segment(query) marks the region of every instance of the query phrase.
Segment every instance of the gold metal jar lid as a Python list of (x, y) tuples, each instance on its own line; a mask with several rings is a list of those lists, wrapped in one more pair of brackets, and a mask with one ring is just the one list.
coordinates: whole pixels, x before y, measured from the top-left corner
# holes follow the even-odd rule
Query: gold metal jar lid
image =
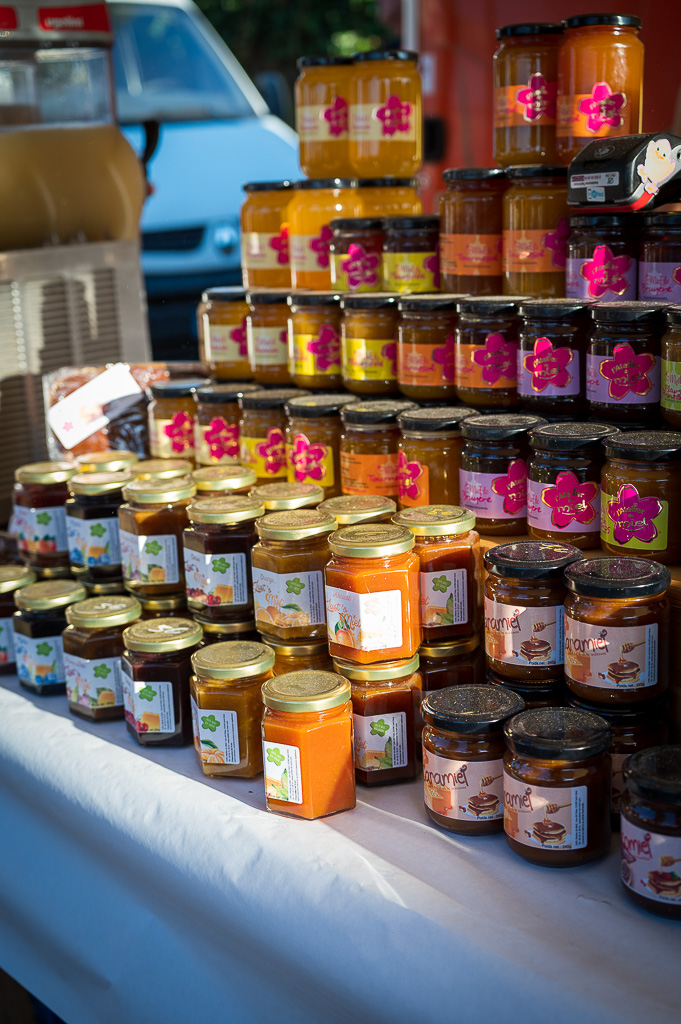
[(359, 558), (388, 557), (408, 552), (414, 547), (415, 537), (410, 531), (399, 525), (384, 523), (367, 524), (366, 523), (345, 527), (329, 538), (329, 546), (335, 554)]
[(87, 453), (76, 458), (79, 473), (104, 473), (124, 471), (133, 467), (139, 461), (139, 457), (133, 452), (125, 450), (110, 450)]
[(393, 515), (397, 511), (396, 504), (393, 500), (386, 497), (363, 494), (361, 495), (341, 495), (326, 500), (318, 506), (318, 510), (333, 514), (339, 527), (358, 523), (388, 515)]
[(479, 639), (477, 636), (466, 640), (456, 642), (431, 644), (422, 643), (419, 648), (419, 654), (423, 657), (434, 659), (443, 659), (452, 657), (463, 656), (476, 650), (479, 646)]
[(393, 518), (393, 523), (405, 527), (417, 537), (428, 536), (459, 535), (467, 533), (475, 527), (476, 519), (473, 513), (459, 506), (447, 505), (428, 505), (401, 510)]
[(71, 580), (59, 580), (55, 579), (33, 583), (18, 591), (15, 598), (15, 602), (18, 608), (23, 611), (41, 611), (65, 607), (69, 605), (87, 598), (87, 593), (83, 585)]
[(227, 492), (254, 486), (258, 477), (252, 468), (239, 465), (225, 465), (223, 466), (210, 466), (198, 468), (191, 474), (199, 494), (204, 491), (223, 491)]
[(135, 479), (134, 474), (127, 472), (107, 472), (91, 471), (87, 472), (81, 471), (71, 478), (69, 487), (71, 492), (78, 495), (93, 496), (105, 494), (120, 490)]
[(23, 465), (15, 471), (15, 480), (21, 483), (36, 484), (53, 484), (67, 481), (78, 472), (78, 467), (73, 463), (62, 461), (45, 461)]
[(362, 665), (342, 659), (333, 659), (334, 666), (339, 674), (351, 680), (360, 681), (388, 681), (407, 678), (419, 670), (419, 654), (410, 659), (401, 659), (369, 665)]
[(305, 641), (298, 643), (289, 642), (285, 643), (278, 638), (272, 637), (263, 632), (260, 632), (262, 642), (273, 649), (276, 655), (284, 657), (312, 657), (317, 656), (322, 653), (328, 654), (328, 643), (326, 639), (311, 642)]
[(119, 595), (123, 595), (125, 592), (122, 578), (115, 579), (109, 582), (89, 582), (87, 578), (82, 577), (74, 571), (77, 578), (81, 578), (89, 596)]
[(93, 597), (73, 605), (66, 610), (67, 622), (71, 625), (88, 629), (100, 629), (129, 624), (139, 619), (143, 609), (135, 597), (123, 595), (105, 596)]
[(196, 487), (191, 477), (185, 476), (172, 479), (158, 479), (136, 478), (123, 488), (123, 496), (126, 501), (143, 504), (167, 504), (192, 498), (196, 492)]
[(274, 652), (262, 643), (247, 641), (227, 641), (210, 645), (200, 649), (192, 655), (192, 664), (195, 674), (202, 679), (214, 679), (229, 680), (249, 677), (262, 674), (272, 669), (274, 662)]
[[(143, 613), (158, 612), (168, 612), (182, 609), (186, 609), (186, 594), (172, 595), (161, 597), (148, 598), (135, 594), (136, 598), (142, 606)], [(129, 591), (131, 594), (135, 591)]]
[(333, 532), (337, 529), (337, 523), (333, 516), (315, 509), (296, 509), (288, 512), (276, 512), (268, 514), (258, 521), (256, 528), (260, 538), (268, 540), (300, 540)]
[(187, 508), (188, 519), (192, 522), (212, 524), (235, 524), (243, 522), (256, 520), (265, 514), (265, 507), (261, 502), (247, 495), (233, 495), (228, 496), (196, 498)]
[(217, 635), (221, 636), (226, 640), (244, 633), (256, 633), (256, 623), (254, 619), (237, 622), (223, 622), (210, 620), (203, 616), (198, 612), (192, 611), (193, 618), (202, 628), (204, 632), (210, 635)]
[(11, 565), (0, 565), (0, 593), (8, 593), (22, 588), (35, 582), (37, 578), (35, 572), (26, 566), (9, 564)]
[(250, 496), (262, 501), (267, 511), (282, 511), (317, 506), (324, 498), (324, 489), (316, 484), (277, 482), (256, 487), (251, 490)]
[(345, 703), (351, 696), (351, 682), (335, 673), (315, 670), (303, 670), (272, 677), (263, 684), (262, 693), (264, 705), (273, 709), (293, 713), (316, 712), (333, 708)]
[(201, 626), (191, 619), (171, 617), (137, 621), (123, 632), (123, 640), (127, 650), (146, 653), (166, 653), (193, 647), (201, 641), (203, 633)]
[(158, 479), (169, 479), (186, 476), (192, 472), (192, 465), (189, 461), (180, 459), (170, 459), (155, 458), (139, 461), (133, 468), (135, 478)]

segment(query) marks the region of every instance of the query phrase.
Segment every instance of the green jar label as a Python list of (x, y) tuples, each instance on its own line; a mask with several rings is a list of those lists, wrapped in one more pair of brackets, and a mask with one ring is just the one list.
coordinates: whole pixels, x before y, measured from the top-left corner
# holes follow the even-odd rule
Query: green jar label
[(651, 551), (660, 551), (666, 549), (668, 536), (668, 503), (655, 496), (641, 496), (634, 485), (626, 484), (620, 487), (617, 496), (602, 493), (601, 514), (601, 540), (634, 550)]
[(661, 407), (675, 411), (681, 411), (681, 361), (675, 361), (662, 359), (661, 364)]

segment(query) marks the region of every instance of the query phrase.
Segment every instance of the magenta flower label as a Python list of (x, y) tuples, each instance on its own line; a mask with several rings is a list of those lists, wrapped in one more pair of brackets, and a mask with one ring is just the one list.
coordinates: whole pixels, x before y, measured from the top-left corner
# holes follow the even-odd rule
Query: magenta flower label
[(681, 304), (681, 267), (674, 261), (642, 262), (638, 264), (638, 295), (641, 300), (667, 301), (673, 304)]
[(432, 358), (434, 363), (442, 367), (442, 376), (444, 381), (452, 384), (455, 380), (455, 372), (456, 350), (455, 336), (451, 334), (445, 338), (444, 346), (435, 347), (432, 352)]
[(624, 546), (641, 549), (660, 550), (667, 546), (668, 523), (668, 503), (654, 496), (642, 496), (634, 485), (625, 484), (620, 487), (616, 497), (603, 493), (603, 511), (601, 529), (602, 539)]
[(288, 265), (290, 261), (289, 244), (289, 230), (287, 224), (282, 225), (280, 233), (270, 239), (269, 244), (272, 250), (276, 253), (277, 263), (283, 266)]
[(230, 334), (230, 338), (233, 343), (240, 359), (247, 359), (248, 354), (247, 349), (247, 323), (245, 317), (240, 325), (231, 330)]
[(330, 325), (323, 325), (317, 338), (307, 342), (307, 352), (312, 355), (315, 368), (322, 373), (330, 372), (333, 368), (340, 367), (340, 339), (334, 328)]
[(319, 235), (310, 240), (309, 245), (310, 249), (315, 255), (315, 262), (318, 268), (324, 269), (328, 269), (330, 264), (330, 259), (329, 248), (333, 233), (329, 225), (327, 224), (322, 227)]
[(166, 422), (162, 421), (161, 434), (167, 439), (165, 443), (161, 441), (162, 448), (167, 451), (168, 441), (171, 452), (177, 455), (194, 449), (194, 419), (186, 413), (181, 411), (174, 414), (170, 421)]
[(596, 133), (605, 129), (619, 129), (625, 125), (623, 111), (627, 104), (626, 94), (619, 92), (613, 92), (607, 82), (595, 82), (590, 95), (583, 98), (579, 101), (578, 108), (580, 114), (584, 116), (587, 132)]
[(571, 233), (568, 218), (561, 218), (558, 222), (555, 230), (544, 235), (542, 241), (544, 247), (551, 256), (551, 261), (554, 267), (562, 268), (566, 267), (568, 243)]
[[(253, 445), (256, 459), (261, 461), (256, 465), (256, 471), (258, 475), (272, 476), (279, 475), (286, 465), (285, 437), (283, 431), (278, 427), (269, 429), (265, 441), (257, 442)], [(260, 468), (264, 472), (259, 472)]]
[[(507, 517), (504, 508), (505, 496), (494, 489), (495, 481), (507, 479), (495, 473), (484, 473), (467, 471), (462, 469), (459, 472), (460, 496), (460, 504), (465, 508), (474, 513), (477, 520), (498, 520)], [(521, 512), (519, 517), (525, 513)]]
[(348, 103), (342, 96), (336, 96), (331, 106), (326, 108), (323, 113), (323, 119), (327, 123), (329, 135), (334, 138), (347, 134), (348, 130)]
[(526, 514), (527, 498), (527, 466), (523, 459), (515, 459), (510, 462), (506, 474), (492, 480), (492, 491), (503, 499), (502, 507), (505, 515), (516, 519)]
[(403, 102), (395, 95), (390, 95), (385, 104), (376, 110), (376, 117), (381, 124), (383, 136), (391, 138), (397, 135), (410, 133), (411, 129), (412, 108), (410, 103)]
[(523, 395), (563, 396), (579, 394), (579, 361), (577, 353), (567, 346), (554, 346), (550, 339), (546, 337), (536, 338), (532, 353), (518, 352), (518, 394)]
[(506, 340), (501, 333), (492, 333), (486, 336), (485, 344), (474, 351), (472, 361), (479, 370), (481, 381), (477, 386), (499, 386), (499, 382), (503, 380), (508, 381), (511, 386), (515, 384), (517, 377), (517, 343)]
[(629, 342), (615, 345), (612, 357), (587, 354), (587, 377), (586, 396), (589, 401), (612, 403), (619, 402), (652, 404), (660, 401), (660, 359), (647, 352), (636, 353)]
[(574, 533), (589, 532), (597, 532), (600, 528), (600, 488), (598, 483), (594, 481), (581, 482), (571, 470), (558, 473), (555, 484), (548, 486), (531, 480), (527, 488), (532, 491), (532, 502), (528, 501), (528, 523), (540, 529), (556, 529)]
[(312, 443), (305, 434), (300, 433), (293, 436), (293, 443), (289, 450), (289, 460), (293, 470), (295, 482), (304, 482), (308, 480), (328, 486), (333, 486), (333, 458), (328, 447), (324, 444)]
[(636, 298), (636, 262), (626, 254), (615, 255), (608, 245), (600, 245), (595, 247), (591, 260), (581, 261), (580, 275), (586, 283), (586, 290), (583, 297), (601, 299), (610, 293), (613, 297)]
[[(341, 284), (346, 283), (348, 290), (355, 291), (380, 289), (381, 275), (381, 256), (377, 253), (367, 252), (361, 244), (351, 243), (346, 256), (339, 258), (340, 269), (345, 278), (335, 282)], [(333, 262), (338, 262), (336, 257)]]
[(428, 479), (428, 467), (417, 460), (408, 460), (404, 452), (399, 450), (398, 457), (398, 488), (399, 500), (402, 505), (408, 506), (427, 505), (429, 500)]
[(239, 429), (238, 424), (229, 424), (221, 417), (214, 417), (203, 434), (203, 439), (211, 459), (218, 461), (224, 457), (237, 458), (239, 454)]
[(425, 257), (423, 263), (424, 269), (432, 274), (433, 285), (435, 289), (439, 289), (441, 284), (440, 271), (440, 261), (439, 252), (437, 252)]
[(541, 74), (537, 73), (530, 77), (527, 87), (519, 89), (516, 94), (516, 103), (521, 109), (524, 120), (531, 124), (543, 119), (555, 119), (556, 115), (557, 82), (550, 82)]

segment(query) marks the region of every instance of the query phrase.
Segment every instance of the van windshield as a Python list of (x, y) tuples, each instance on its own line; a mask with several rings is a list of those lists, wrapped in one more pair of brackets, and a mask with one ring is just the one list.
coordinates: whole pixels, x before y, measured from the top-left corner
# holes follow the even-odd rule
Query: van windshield
[[(200, 20), (179, 7), (139, 3), (111, 3), (109, 7), (115, 39), (113, 58), (119, 122), (130, 124), (150, 120), (183, 122), (254, 117), (254, 109), (227, 66), (231, 54), (225, 49), (225, 63), (203, 30)], [(235, 62), (235, 74), (239, 77), (244, 74)]]

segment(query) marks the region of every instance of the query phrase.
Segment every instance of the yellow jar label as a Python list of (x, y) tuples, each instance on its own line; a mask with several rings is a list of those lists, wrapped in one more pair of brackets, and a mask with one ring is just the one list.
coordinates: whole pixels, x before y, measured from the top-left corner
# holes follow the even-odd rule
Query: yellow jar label
[(153, 458), (193, 457), (194, 451), (194, 418), (184, 411), (179, 411), (169, 419), (154, 419), (150, 425), (150, 451)]
[(661, 374), (662, 381), (661, 386), (661, 407), (675, 411), (681, 411), (681, 362), (662, 359), (661, 364), (662, 373)]
[(292, 339), (290, 367), (291, 372), (297, 375), (311, 376), (324, 375), (336, 375), (340, 373), (340, 339), (334, 327), (329, 324), (323, 324), (317, 335), (307, 334), (293, 334)]
[(228, 464), (239, 458), (239, 423), (230, 424), (221, 416), (214, 416), (207, 426), (195, 423), (195, 445), (198, 464), (203, 465)]
[(269, 428), (266, 438), (240, 437), (241, 464), (254, 469), (259, 479), (270, 479), (287, 478), (285, 435), (280, 427)]
[(348, 338), (343, 336), (341, 343), (341, 361), (343, 377), (352, 380), (365, 380), (374, 381), (396, 380), (397, 368), (396, 362), (397, 354), (397, 346), (395, 340), (389, 340)]
[(439, 291), (440, 282), (439, 258), (437, 253), (425, 252), (423, 253), (383, 253), (383, 264), (384, 290), (403, 293), (422, 292), (427, 293)]
[(249, 320), (247, 326), (247, 342), (249, 363), (252, 370), (262, 366), (287, 366), (288, 352), (286, 327), (273, 327), (253, 326)]
[(601, 501), (601, 540), (634, 551), (661, 551), (667, 548), (668, 536), (669, 504), (657, 496), (641, 496), (633, 484), (622, 484), (616, 496), (602, 492)]
[(283, 224), (278, 234), (259, 232), (244, 232), (241, 238), (242, 263), (245, 269), (249, 270), (270, 269), (280, 269), (289, 266), (288, 224)]
[(329, 247), (332, 236), (331, 228), (324, 224), (317, 235), (290, 234), (290, 259), (292, 269), (296, 272), (314, 272), (319, 273), (330, 272), (330, 258)]
[(332, 450), (325, 444), (311, 441), (305, 433), (295, 433), (293, 437), (293, 443), (286, 448), (289, 481), (299, 483), (307, 482), (314, 483), (326, 488), (333, 486), (335, 481), (333, 454)]
[(332, 286), (339, 291), (356, 293), (361, 292), (374, 292), (380, 289), (382, 278), (382, 252), (368, 252), (361, 244), (351, 243), (346, 253), (335, 253), (331, 255), (331, 276)]
[(247, 343), (246, 320), (245, 318), (230, 324), (208, 325), (204, 331), (204, 344), (206, 361), (217, 363), (238, 363), (247, 360)]
[(346, 142), (348, 135), (348, 116), (349, 106), (347, 100), (341, 96), (336, 96), (331, 105), (309, 105), (297, 107), (296, 114), (296, 125), (300, 142), (330, 142), (337, 141)]
[(349, 122), (350, 139), (354, 141), (409, 142), (415, 142), (417, 135), (417, 118), (421, 115), (413, 104), (402, 100), (392, 93), (383, 104), (359, 104), (351, 106)]

